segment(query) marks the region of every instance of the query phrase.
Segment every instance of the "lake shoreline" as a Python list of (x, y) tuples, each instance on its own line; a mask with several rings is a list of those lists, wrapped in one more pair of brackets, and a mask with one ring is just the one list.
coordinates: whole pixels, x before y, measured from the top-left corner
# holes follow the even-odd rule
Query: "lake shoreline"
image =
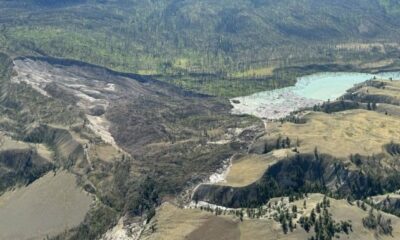
[(347, 92), (346, 91), (355, 85), (374, 78), (389, 79), (395, 79), (400, 80), (400, 71), (398, 72), (383, 72), (375, 74), (352, 72), (324, 72), (308, 75), (298, 78), (295, 86), (287, 87), (270, 91), (264, 91), (247, 96), (232, 98), (230, 101), (233, 107), (232, 114), (247, 114), (255, 116), (265, 120), (275, 120), (286, 117), (291, 113), (300, 109), (312, 107), (325, 101), (331, 100), (335, 100)]

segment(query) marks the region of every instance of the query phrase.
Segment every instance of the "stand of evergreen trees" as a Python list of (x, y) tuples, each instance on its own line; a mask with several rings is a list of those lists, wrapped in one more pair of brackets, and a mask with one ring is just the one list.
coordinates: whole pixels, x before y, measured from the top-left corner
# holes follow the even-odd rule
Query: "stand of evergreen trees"
[(340, 221), (339, 223), (334, 220), (328, 210), (330, 206), (330, 201), (325, 196), (323, 200), (320, 204), (319, 202), (314, 209), (312, 209), (310, 216), (301, 217), (299, 220), (300, 225), (306, 232), (310, 231), (313, 226), (314, 228), (315, 235), (309, 238), (309, 240), (329, 240), (334, 238), (337, 234), (342, 233), (349, 234), (352, 230), (352, 224), (348, 221)]

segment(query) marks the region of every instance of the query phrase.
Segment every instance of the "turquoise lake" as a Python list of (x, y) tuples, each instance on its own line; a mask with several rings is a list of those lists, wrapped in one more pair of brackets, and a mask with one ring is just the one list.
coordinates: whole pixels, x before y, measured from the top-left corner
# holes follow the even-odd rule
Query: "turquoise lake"
[(388, 72), (375, 74), (348, 72), (327, 72), (314, 74), (298, 78), (297, 82), (295, 86), (269, 91), (260, 92), (247, 96), (230, 99), (234, 108), (232, 112), (235, 114), (247, 114), (254, 115), (261, 118), (272, 119), (276, 119), (287, 116), (291, 112), (305, 107), (309, 107), (327, 100), (335, 100), (346, 92), (350, 88), (357, 84), (374, 78), (400, 80), (400, 72)]

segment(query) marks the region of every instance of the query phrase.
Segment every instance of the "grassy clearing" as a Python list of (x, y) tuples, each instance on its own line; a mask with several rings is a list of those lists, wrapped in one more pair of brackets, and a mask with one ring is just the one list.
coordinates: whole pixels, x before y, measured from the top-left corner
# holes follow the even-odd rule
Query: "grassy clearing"
[(280, 87), (284, 87), (295, 83), (295, 79), (291, 78), (290, 80), (283, 82), (273, 78), (273, 77), (264, 78), (260, 79), (256, 78), (229, 78), (221, 77), (199, 78), (187, 76), (181, 77), (174, 77), (170, 82), (185, 89), (192, 90), (202, 93), (207, 94), (218, 96), (229, 97), (233, 97), (249, 95), (257, 92), (274, 89)]
[(190, 68), (190, 60), (187, 58), (179, 58), (174, 61), (173, 66), (175, 68), (184, 70), (188, 68), (189, 66)]
[(231, 77), (236, 78), (247, 78), (251, 77), (255, 78), (271, 76), (273, 75), (274, 67), (265, 66), (265, 67), (258, 68), (254, 68), (244, 71), (240, 71), (230, 74)]

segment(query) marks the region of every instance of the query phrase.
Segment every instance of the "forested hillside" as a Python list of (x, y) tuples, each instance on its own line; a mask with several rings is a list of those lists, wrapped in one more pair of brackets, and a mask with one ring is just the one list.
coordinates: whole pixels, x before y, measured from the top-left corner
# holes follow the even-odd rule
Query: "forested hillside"
[[(158, 75), (184, 87), (209, 93), (223, 95), (238, 95), (219, 91), (215, 92), (215, 81), (233, 91), (242, 85), (242, 81), (226, 81), (226, 79), (246, 79), (251, 92), (267, 88), (272, 88), (293, 83), (293, 77), (283, 75), (273, 70), (301, 63), (320, 63), (356, 60), (358, 55), (373, 55), (378, 58), (382, 57), (381, 51), (390, 52), (399, 50), (396, 44), (400, 36), (399, 1), (393, 0), (356, 0), (352, 1), (336, 0), (305, 0), (297, 1), (251, 0), (239, 1), (223, 0), (219, 1), (205, 0), (164, 0), (160, 1), (148, 0), (77, 0), (71, 1), (51, 0), (9, 1), (1, 0), (0, 5), (1, 20), (0, 37), (0, 45), (3, 50), (15, 55), (46, 55), (81, 60), (109, 67), (118, 70), (143, 74)], [(354, 50), (359, 50), (361, 46), (369, 51), (354, 54)], [(199, 74), (203, 77), (201, 86), (197, 86)], [(359, 43), (374, 43), (365, 45)], [(377, 43), (386, 45), (373, 45)]]

